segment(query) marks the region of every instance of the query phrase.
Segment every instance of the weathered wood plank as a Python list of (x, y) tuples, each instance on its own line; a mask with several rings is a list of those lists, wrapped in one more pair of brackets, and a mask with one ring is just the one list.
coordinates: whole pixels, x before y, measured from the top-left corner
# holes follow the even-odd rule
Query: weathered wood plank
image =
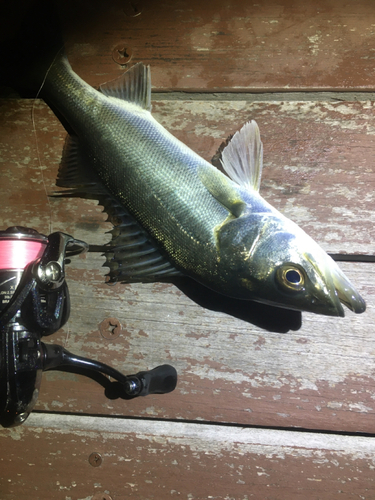
[[(67, 209), (67, 204), (63, 200), (48, 196), (56, 193), (56, 178), (66, 135), (65, 131), (53, 114), (42, 101), (0, 100), (0, 165), (2, 206), (0, 219), (2, 229), (14, 225), (27, 225), (45, 234), (58, 230), (74, 234), (95, 244), (103, 244), (103, 229), (110, 226), (103, 226), (99, 239), (94, 238), (95, 228), (107, 218), (101, 214), (102, 209), (96, 206), (96, 202), (71, 199), (68, 204), (71, 208)], [(88, 225), (89, 231), (85, 230)]]
[[(375, 433), (374, 414), (375, 375), (373, 364), (375, 341), (371, 331), (374, 323), (375, 269), (371, 264), (343, 264), (343, 269), (358, 286), (368, 303), (368, 311), (359, 317), (349, 312), (344, 319), (330, 318), (303, 313), (302, 326), (295, 325), (287, 334), (279, 333), (290, 327), (293, 317), (278, 316), (278, 310), (264, 306), (233, 303), (215, 297), (207, 305), (208, 292), (199, 295), (199, 288), (192, 286), (190, 299), (173, 285), (163, 284), (104, 285), (92, 254), (69, 265), (68, 281), (73, 305), (70, 321), (64, 329), (46, 340), (62, 344), (71, 351), (106, 362), (127, 373), (134, 373), (167, 362), (175, 366), (179, 375), (178, 387), (172, 394), (150, 396), (130, 401), (123, 400), (116, 384), (109, 384), (104, 388), (90, 379), (68, 373), (48, 372), (44, 374), (37, 408), (41, 410), (114, 415), (123, 415), (239, 423), (249, 425), (286, 427), (295, 426), (304, 428)], [(98, 326), (107, 317), (116, 317), (122, 325), (120, 336), (114, 340), (103, 339)]]
[[(159, 101), (154, 104), (154, 115), (166, 128), (207, 160), (211, 160), (223, 140), (250, 119), (258, 120), (263, 140), (265, 165), (261, 193), (273, 205), (300, 225), (327, 250), (336, 253), (344, 252), (373, 253), (375, 213), (374, 129), (372, 125), (375, 113), (374, 102), (335, 103), (288, 102), (190, 101)], [(104, 215), (99, 215), (100, 208), (87, 201), (47, 198), (45, 191), (50, 194), (56, 190), (55, 180), (66, 133), (53, 115), (41, 101), (3, 100), (1, 104), (1, 152), (3, 179), (1, 186), (3, 204), (2, 226), (27, 222), (45, 233), (51, 221), (53, 228), (72, 232), (94, 244), (103, 243), (103, 235), (98, 233), (99, 227), (103, 228)]]
[[(330, 90), (375, 90), (375, 77), (373, 47), (375, 13), (371, 0), (355, 0), (344, 4), (339, 0), (318, 0), (306, 2), (294, 2), (283, 0), (254, 3), (238, 0), (210, 0), (203, 3), (197, 0), (132, 1), (128, 0), (92, 1), (89, 6), (84, 0), (58, 1), (63, 22), (65, 42), (70, 60), (83, 78), (94, 86), (116, 77), (122, 70), (121, 65), (115, 62), (114, 58), (123, 63), (142, 61), (153, 66), (153, 85), (159, 90), (219, 91)], [(8, 6), (1, 20), (0, 41), (6, 44), (10, 37), (19, 27), (22, 16), (28, 15), (27, 8), (35, 2), (31, 0), (15, 0)], [(126, 53), (122, 59), (118, 51)]]
[[(371, 498), (373, 490), (374, 446), (372, 438), (252, 429), (202, 424), (201, 420), (266, 426), (293, 427), (374, 433), (375, 372), (373, 368), (374, 266), (370, 264), (341, 264), (369, 303), (365, 315), (333, 319), (304, 314), (301, 327), (297, 317), (259, 306), (245, 308), (201, 293), (194, 287), (165, 284), (105, 286), (100, 256), (90, 254), (74, 259), (67, 272), (73, 307), (70, 322), (46, 342), (58, 342), (74, 352), (100, 359), (128, 373), (149, 368), (166, 361), (177, 367), (180, 382), (174, 393), (125, 402), (109, 381), (105, 389), (91, 380), (72, 373), (45, 372), (37, 409), (54, 413), (34, 413), (22, 428), (1, 430), (0, 498), (6, 500), (20, 497), (104, 500), (127, 498), (273, 498)], [(95, 86), (124, 71), (112, 58), (119, 43), (134, 54), (131, 63), (141, 60), (152, 65), (154, 90), (230, 91), (309, 90), (373, 90), (372, 42), (375, 19), (372, 3), (360, 0), (344, 5), (338, 0), (296, 3), (283, 0), (252, 5), (238, 0), (207, 2), (144, 2), (141, 16), (130, 17), (133, 2), (60, 2), (69, 57), (78, 73)], [(373, 254), (374, 228), (373, 103), (249, 103), (235, 102), (161, 102), (154, 105), (155, 115), (170, 130), (210, 161), (221, 141), (251, 117), (259, 122), (265, 146), (266, 168), (261, 192), (269, 201), (297, 221), (329, 251)], [(109, 225), (95, 202), (46, 197), (52, 193), (65, 133), (44, 105), (35, 101), (35, 135), (30, 103), (9, 101), (0, 108), (0, 191), (2, 202), (0, 229), (16, 223), (31, 226), (45, 233), (59, 229), (98, 245), (108, 240)], [(97, 325), (109, 316), (121, 319), (122, 329), (118, 339), (103, 339)], [(16, 27), (3, 14), (0, 41)], [(96, 469), (87, 463), (90, 453), (99, 452), (104, 462)], [(144, 420), (144, 417), (196, 420), (194, 424)], [(25, 11), (10, 3), (18, 22)], [(101, 418), (86, 418), (84, 414), (98, 414)], [(62, 416), (58, 411), (81, 415)]]
[[(159, 90), (186, 90), (203, 91), (244, 90), (259, 91), (304, 89), (337, 90), (374, 89), (375, 73), (373, 66), (373, 45), (375, 14), (372, 3), (366, 0), (357, 0), (343, 4), (340, 0), (305, 2), (292, 2), (288, 0), (254, 3), (238, 0), (183, 1), (165, 0), (161, 2), (145, 1), (139, 2), (110, 1), (111, 8), (101, 2), (93, 2), (88, 10), (85, 2), (61, 2), (61, 9), (65, 22), (65, 29), (69, 56), (72, 62), (92, 84), (98, 84), (117, 75), (121, 68), (111, 59), (117, 48), (125, 49), (134, 62), (141, 61), (152, 65), (154, 86)], [(130, 5), (135, 5), (140, 15), (133, 17)]]
[[(374, 320), (374, 267), (370, 264), (342, 264), (344, 269), (368, 302), (368, 311), (359, 317), (349, 313), (346, 319), (334, 319), (304, 314), (302, 328), (294, 315), (279, 316), (276, 310), (259, 306), (242, 308), (216, 298), (208, 304), (206, 294), (199, 294), (197, 287), (183, 288), (191, 299), (173, 285), (117, 285), (111, 288), (104, 283), (103, 259), (91, 254), (74, 259), (68, 274), (73, 306), (70, 323), (50, 339), (79, 354), (88, 355), (130, 372), (151, 368), (166, 361), (176, 366), (180, 375), (179, 388), (172, 394), (125, 402), (114, 392), (108, 401), (102, 387), (76, 374), (45, 373), (38, 409), (113, 415), (151, 416), (236, 422), (257, 425), (287, 426), (369, 432), (374, 432), (374, 375), (372, 357), (375, 350), (371, 333)], [(320, 103), (250, 103), (237, 102), (157, 102), (154, 113), (164, 125), (209, 160), (223, 139), (249, 118), (257, 118), (264, 133), (266, 167), (262, 192), (271, 202), (304, 226), (329, 250), (369, 253), (373, 249), (374, 177), (372, 163), (373, 103)], [(3, 101), (1, 136), (2, 182), (0, 187), (3, 204), (1, 226), (20, 224), (32, 226), (41, 231), (62, 230), (94, 244), (101, 244), (109, 238), (105, 233), (110, 227), (99, 207), (90, 201), (47, 198), (45, 192), (52, 194), (65, 134), (61, 126), (42, 102)], [(117, 317), (123, 325), (122, 334), (115, 342), (102, 339), (97, 325), (107, 317)], [(31, 117), (33, 104), (37, 143)], [(278, 332), (294, 329), (286, 335)]]
[[(1, 454), (0, 463), (0, 492), (2, 500), (21, 498), (27, 493), (28, 498), (65, 500), (76, 499), (104, 500), (189, 498), (193, 500), (213, 498), (222, 500), (230, 498), (235, 499), (261, 498), (266, 500), (297, 498), (329, 500), (336, 498), (347, 500), (354, 498), (371, 499), (374, 491), (375, 442), (372, 438), (253, 429), (244, 429), (181, 423), (167, 423), (101, 418), (33, 415), (24, 427), (0, 431)], [(90, 466), (89, 457), (93, 452), (100, 456), (101, 464), (97, 467)]]

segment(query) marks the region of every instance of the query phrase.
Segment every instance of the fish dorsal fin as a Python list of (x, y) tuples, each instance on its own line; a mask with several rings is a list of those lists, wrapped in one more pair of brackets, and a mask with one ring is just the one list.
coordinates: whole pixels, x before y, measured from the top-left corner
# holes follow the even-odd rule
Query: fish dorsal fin
[(259, 129), (256, 122), (253, 120), (243, 126), (240, 131), (236, 132), (222, 152), (221, 162), (225, 171), (231, 179), (243, 187), (259, 191), (263, 164), (263, 146), (260, 137)]
[(98, 200), (108, 215), (108, 220), (116, 226), (112, 229), (112, 240), (104, 248), (106, 260), (105, 266), (109, 267), (109, 282), (147, 282), (158, 281), (182, 275), (160, 251), (153, 239), (139, 224), (136, 220), (112, 194), (102, 184), (99, 177), (91, 166), (91, 161), (76, 136), (68, 136), (64, 149), (57, 181), (59, 187), (70, 188), (66, 191), (60, 192), (56, 196), (79, 196), (85, 198)]
[(100, 86), (101, 92), (108, 97), (113, 97), (130, 102), (139, 106), (151, 112), (151, 75), (150, 66), (146, 66), (142, 63), (138, 63), (131, 68), (119, 77), (111, 81), (105, 83)]

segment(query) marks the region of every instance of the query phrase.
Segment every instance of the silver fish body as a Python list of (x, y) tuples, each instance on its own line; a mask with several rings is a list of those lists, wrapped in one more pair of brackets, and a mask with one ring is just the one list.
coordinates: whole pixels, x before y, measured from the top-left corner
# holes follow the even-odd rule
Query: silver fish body
[[(112, 278), (123, 280), (155, 278), (182, 273), (225, 295), (242, 299), (251, 299), (293, 309), (343, 316), (342, 302), (355, 312), (363, 312), (366, 304), (332, 259), (296, 225), (267, 203), (258, 193), (262, 163), (262, 146), (255, 121), (245, 125), (223, 152), (223, 164), (232, 179), (227, 177), (174, 137), (157, 122), (150, 113), (150, 72), (142, 65), (135, 66), (117, 81), (101, 86), (101, 93), (89, 86), (73, 72), (66, 58), (60, 54), (51, 66), (45, 79), (42, 95), (72, 128), (75, 136), (66, 153), (65, 166), (61, 175), (61, 185), (84, 184), (78, 171), (85, 172), (92, 183), (101, 184), (123, 212), (123, 221), (115, 235), (110, 263)], [(243, 165), (250, 167), (241, 172)]]
[(223, 222), (228, 215), (228, 211), (212, 197), (199, 179), (197, 173), (198, 167), (217, 170), (169, 133), (155, 120), (149, 111), (129, 102), (107, 96), (93, 89), (72, 72), (65, 57), (60, 63), (53, 66), (46, 80), (43, 91), (47, 98), (58, 110), (73, 129), (77, 137), (82, 155), (106, 187), (127, 209), (165, 252), (174, 264), (188, 273), (196, 274), (204, 259), (208, 273), (215, 273), (216, 264), (213, 228)]

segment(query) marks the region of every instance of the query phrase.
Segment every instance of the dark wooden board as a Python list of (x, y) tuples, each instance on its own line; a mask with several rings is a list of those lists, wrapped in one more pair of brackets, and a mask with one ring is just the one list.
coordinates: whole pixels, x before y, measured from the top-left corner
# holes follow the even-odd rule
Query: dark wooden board
[[(256, 305), (241, 306), (199, 291), (196, 286), (164, 284), (105, 285), (102, 256), (92, 253), (73, 259), (66, 272), (72, 299), (72, 316), (65, 327), (44, 341), (61, 344), (75, 353), (101, 360), (129, 374), (168, 362), (177, 368), (180, 380), (174, 393), (127, 401), (120, 398), (114, 383), (99, 384), (79, 374), (49, 371), (43, 375), (37, 409), (20, 428), (0, 430), (0, 500), (18, 498), (100, 500), (187, 498), (194, 499), (373, 499), (375, 385), (373, 325), (375, 288), (374, 263), (341, 263), (342, 268), (367, 300), (368, 310), (360, 317), (348, 312), (344, 320), (303, 313), (301, 317)], [(210, 161), (222, 141), (249, 119), (258, 120), (265, 148), (265, 165), (261, 193), (271, 203), (307, 230), (325, 249), (334, 253), (357, 253), (360, 259), (374, 255), (374, 93), (373, 44), (375, 13), (371, 0), (295, 2), (286, 0), (253, 3), (240, 0), (195, 1), (151, 0), (58, 0), (67, 53), (76, 72), (94, 86), (120, 75), (130, 65), (140, 60), (152, 66), (155, 115), (166, 128)], [(98, 246), (109, 240), (111, 226), (95, 201), (49, 197), (55, 190), (55, 181), (65, 137), (64, 129), (41, 101), (0, 100), (0, 230), (14, 224), (31, 226), (46, 234), (59, 229)], [(26, 20), (28, 28), (36, 27), (27, 9), (40, 1), (16, 0), (3, 4), (0, 19), (0, 54), (22, 66), (36, 55), (27, 43), (19, 45), (19, 26)], [(111, 316), (122, 323), (118, 338), (102, 337), (99, 324)], [(89, 464), (91, 453), (103, 461), (98, 468)], [(329, 90), (325, 98), (302, 93)], [(175, 101), (194, 91), (194, 101)], [(119, 50), (127, 52), (118, 65)], [(15, 46), (8, 40), (16, 32)], [(299, 432), (298, 427), (317, 431)], [(340, 435), (361, 432), (367, 435)]]
[[(372, 1), (358, 0), (344, 3), (339, 0), (300, 2), (281, 0), (254, 3), (241, 0), (178, 1), (168, 0), (161, 1), (145, 0), (141, 2), (114, 1), (109, 3), (95, 2), (87, 9), (87, 2), (62, 2), (61, 9), (63, 16), (69, 56), (73, 63), (92, 84), (100, 84), (104, 77), (115, 77), (121, 68), (111, 58), (118, 48), (125, 48), (133, 62), (142, 61), (153, 66), (153, 85), (159, 90), (218, 91), (228, 90), (232, 91), (313, 90), (374, 90), (373, 46), (375, 11)], [(140, 15), (133, 17), (129, 4), (135, 6)]]
[[(162, 91), (178, 90), (205, 92), (237, 91), (348, 90), (375, 90), (375, 79), (373, 41), (375, 26), (375, 10), (371, 0), (356, 0), (344, 3), (339, 0), (316, 0), (312, 2), (299, 2), (287, 0), (275, 0), (257, 3), (240, 0), (181, 0), (177, 2), (173, 0), (109, 0), (105, 2), (81, 0), (58, 0), (58, 4), (66, 47), (72, 65), (84, 79), (95, 85), (116, 77), (128, 63), (142, 61), (153, 66), (153, 88)], [(23, 36), (18, 31), (23, 19), (30, 19), (28, 8), (39, 5), (37, 0), (13, 0), (4, 11), (0, 23), (0, 41), (10, 49), (14, 44), (10, 40), (13, 34), (18, 39)], [(22, 60), (24, 46), (13, 57)], [(41, 31), (46, 28), (33, 20), (37, 30)], [(122, 59), (119, 52), (127, 54)]]
[[(0, 456), (0, 493), (2, 500), (23, 498), (26, 490), (28, 498), (44, 500), (57, 499), (123, 500), (127, 499), (156, 500), (183, 498), (202, 500), (213, 498), (220, 500), (232, 499), (239, 500), (250, 499), (279, 500), (290, 499), (351, 500), (355, 498), (372, 499), (374, 490), (374, 442), (366, 438), (268, 430), (232, 428), (221, 426), (204, 426), (196, 424), (154, 422), (100, 418), (34, 415), (24, 427), (0, 432), (1, 449), (8, 453)], [(90, 465), (89, 456), (96, 454), (98, 467)]]

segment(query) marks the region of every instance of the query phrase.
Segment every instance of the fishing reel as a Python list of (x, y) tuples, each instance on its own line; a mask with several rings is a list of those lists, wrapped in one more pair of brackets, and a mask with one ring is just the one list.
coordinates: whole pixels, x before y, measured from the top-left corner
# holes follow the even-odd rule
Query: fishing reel
[(9, 427), (22, 424), (33, 409), (39, 394), (42, 372), (51, 369), (69, 369), (110, 376), (120, 384), (126, 399), (157, 393), (165, 393), (173, 391), (177, 382), (177, 372), (171, 365), (163, 365), (150, 370), (127, 376), (103, 363), (74, 355), (61, 346), (42, 342), (41, 337), (50, 335), (63, 326), (69, 318), (70, 310), (69, 292), (65, 279), (65, 263), (68, 258), (88, 250), (88, 244), (61, 232), (56, 232), (47, 237), (32, 229), (20, 227), (11, 227), (0, 233), (0, 426)]

